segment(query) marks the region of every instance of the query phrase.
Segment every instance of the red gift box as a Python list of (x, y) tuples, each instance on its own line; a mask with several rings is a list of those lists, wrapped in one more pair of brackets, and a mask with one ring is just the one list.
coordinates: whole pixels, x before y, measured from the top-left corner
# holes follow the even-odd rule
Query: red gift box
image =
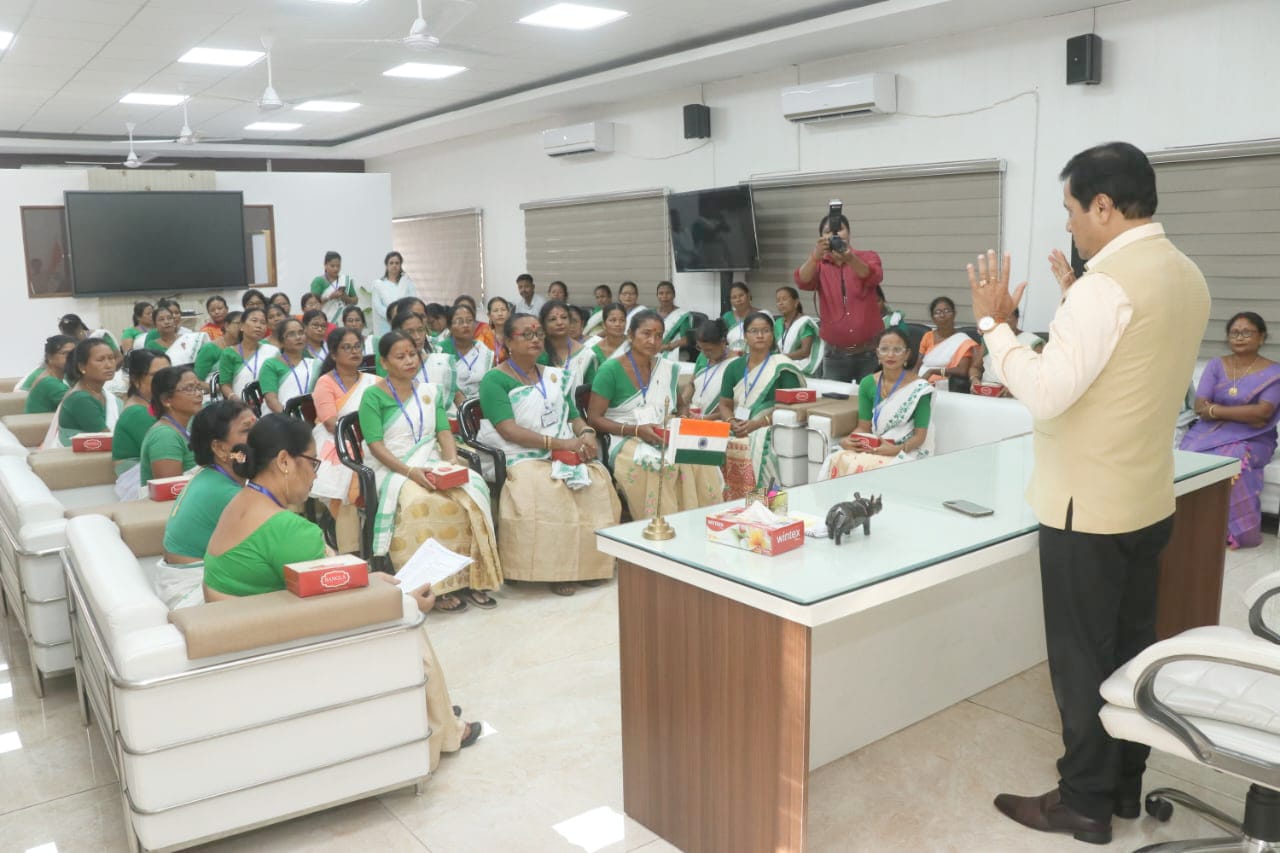
[(880, 438), (872, 434), (866, 433), (853, 432), (849, 434), (851, 439), (859, 439), (870, 448), (878, 448), (882, 442)]
[(111, 452), (113, 434), (109, 432), (101, 432), (99, 433), (82, 433), (72, 436), (72, 451), (78, 453), (87, 452)]
[(161, 502), (175, 500), (193, 478), (184, 476), (152, 479), (147, 482), (149, 496), (151, 500)]
[(981, 396), (988, 397), (998, 397), (1003, 392), (1004, 388), (1003, 384), (993, 383), (972, 382), (971, 387), (971, 393)]
[(579, 454), (573, 451), (559, 450), (553, 450), (551, 453), (552, 460), (560, 462), (567, 465), (575, 466), (581, 464), (582, 460)]
[(286, 588), (298, 597), (305, 597), (353, 588), (366, 587), (368, 583), (368, 563), (353, 555), (338, 555), (305, 562), (286, 564), (283, 570)]
[(728, 510), (708, 514), (706, 518), (707, 538), (711, 541), (755, 552), (768, 556), (772, 556), (799, 548), (804, 544), (804, 522), (786, 517), (779, 524), (769, 525), (741, 520), (739, 515), (746, 510), (743, 506)]
[(444, 490), (466, 485), (469, 479), (468, 469), (464, 467), (455, 465), (442, 464), (425, 470), (426, 478), (435, 490)]
[(816, 389), (806, 388), (793, 388), (789, 389), (777, 389), (775, 393), (775, 401), (779, 404), (786, 404), (807, 403), (816, 401), (818, 397), (818, 393)]

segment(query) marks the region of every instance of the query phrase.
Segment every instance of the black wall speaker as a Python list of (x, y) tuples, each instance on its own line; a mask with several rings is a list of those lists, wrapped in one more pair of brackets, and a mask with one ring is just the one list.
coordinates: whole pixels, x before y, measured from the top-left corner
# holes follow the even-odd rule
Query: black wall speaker
[(1067, 84), (1100, 84), (1102, 79), (1102, 40), (1100, 36), (1091, 33), (1067, 39), (1067, 56), (1066, 79)]
[(683, 106), (684, 138), (689, 139), (699, 139), (711, 137), (710, 114), (710, 108), (701, 104), (689, 104)]

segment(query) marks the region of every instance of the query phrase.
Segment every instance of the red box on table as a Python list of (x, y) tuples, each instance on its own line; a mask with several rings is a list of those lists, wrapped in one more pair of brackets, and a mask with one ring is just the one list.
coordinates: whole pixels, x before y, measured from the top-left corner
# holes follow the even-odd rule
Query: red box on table
[(111, 452), (113, 434), (109, 432), (101, 432), (99, 433), (81, 433), (72, 436), (72, 451), (78, 453), (91, 452)]
[(769, 556), (780, 554), (801, 547), (804, 543), (804, 523), (798, 519), (785, 518), (777, 524), (771, 525), (741, 520), (740, 514), (746, 510), (743, 506), (709, 514), (706, 517), (707, 539), (711, 541)]
[(355, 555), (337, 555), (316, 560), (287, 564), (283, 568), (286, 589), (300, 597), (305, 597), (348, 589), (368, 586), (368, 563)]
[(815, 402), (818, 398), (818, 393), (816, 389), (806, 388), (793, 388), (789, 389), (777, 389), (775, 393), (775, 399), (778, 404), (791, 404)]
[(998, 397), (1004, 390), (1004, 385), (997, 383), (989, 383), (973, 382), (971, 385), (971, 393), (977, 395), (987, 397)]
[(441, 464), (434, 467), (425, 469), (426, 478), (435, 490), (444, 490), (466, 485), (469, 479), (468, 468), (456, 465)]
[(179, 476), (177, 477), (150, 479), (147, 484), (149, 499), (159, 502), (171, 501), (177, 498), (190, 482), (193, 477)]

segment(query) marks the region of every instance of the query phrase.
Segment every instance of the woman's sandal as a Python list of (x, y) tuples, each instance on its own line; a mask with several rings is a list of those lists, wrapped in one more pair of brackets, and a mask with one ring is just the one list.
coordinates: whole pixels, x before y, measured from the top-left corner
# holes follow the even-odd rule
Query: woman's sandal
[(495, 608), (498, 602), (491, 596), (481, 590), (467, 589), (462, 593), (472, 604), (481, 609), (489, 610)]
[(466, 601), (454, 593), (449, 593), (437, 596), (434, 608), (434, 610), (444, 613), (458, 613), (466, 610), (468, 606)]
[(550, 591), (554, 594), (567, 597), (575, 594), (576, 590), (576, 586), (571, 582), (553, 582), (548, 584)]
[(482, 732), (483, 728), (481, 723), (477, 722), (469, 722), (466, 733), (461, 740), (459, 749), (466, 748), (476, 743)]

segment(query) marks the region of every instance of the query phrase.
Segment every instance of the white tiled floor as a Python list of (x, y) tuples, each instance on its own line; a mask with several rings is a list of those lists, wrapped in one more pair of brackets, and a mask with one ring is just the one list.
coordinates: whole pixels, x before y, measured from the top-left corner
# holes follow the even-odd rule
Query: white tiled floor
[[(622, 814), (616, 591), (611, 583), (564, 599), (528, 585), (508, 587), (496, 611), (430, 616), (430, 630), (455, 700), (492, 730), (475, 747), (445, 758), (423, 797), (404, 790), (209, 845), (207, 851), (417, 851), (471, 853), (670, 851), (675, 849)], [(1032, 834), (1003, 819), (990, 804), (1000, 790), (1034, 795), (1054, 786), (1060, 726), (1043, 664), (813, 773), (810, 792), (810, 849), (817, 851), (957, 851), (983, 853), (1100, 849), (1129, 850), (1151, 841), (1216, 834), (1209, 825), (1179, 808), (1169, 825), (1147, 819), (1115, 822), (1115, 841), (1107, 848), (1091, 848), (1065, 838)], [(124, 849), (114, 775), (96, 728), (81, 728), (70, 678), (53, 679), (44, 700), (34, 698), (27, 655), (11, 619), (0, 624), (0, 737), (16, 731), (22, 747), (0, 754), (0, 851), (112, 851)], [(1244, 784), (1167, 756), (1153, 755), (1146, 786), (1170, 785), (1194, 792), (1236, 814), (1242, 810)], [(1255, 579), (1280, 568), (1280, 547), (1270, 534), (1261, 548), (1228, 554), (1222, 610), (1223, 624), (1245, 626), (1243, 592)]]

